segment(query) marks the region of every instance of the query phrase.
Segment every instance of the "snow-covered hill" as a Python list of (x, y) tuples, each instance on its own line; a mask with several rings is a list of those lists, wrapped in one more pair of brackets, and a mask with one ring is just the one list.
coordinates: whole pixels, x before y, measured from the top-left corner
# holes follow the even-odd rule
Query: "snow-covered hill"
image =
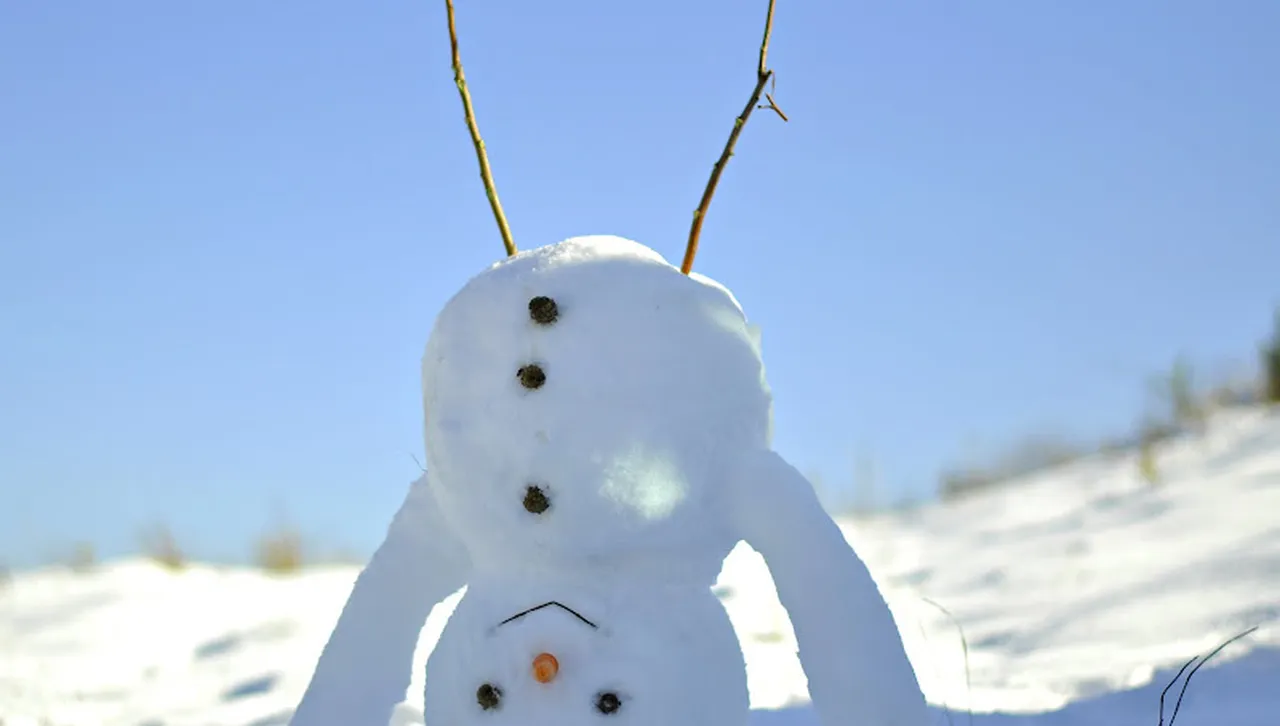
[[(1193, 681), (1177, 721), (1188, 726), (1277, 726), (1280, 722), (1280, 415), (1252, 409), (1220, 415), (1203, 438), (1170, 443), (1159, 456), (1165, 483), (1153, 488), (1138, 479), (1132, 457), (1088, 460), (955, 503), (848, 525), (847, 533), (886, 591), (929, 699), (963, 723), (970, 707), (979, 726), (1114, 726), (1156, 723), (1159, 691), (1183, 662), (1254, 624), (1260, 629), (1219, 654)], [(144, 561), (124, 561), (85, 575), (56, 570), (21, 573), (0, 590), (0, 724), (101, 725), (258, 725), (285, 724), (357, 572), (351, 568), (322, 569), (282, 578), (244, 569), (197, 566), (176, 575)], [(743, 547), (728, 560), (718, 586), (743, 641), (757, 726), (814, 725), (788, 622), (759, 557)], [(456, 597), (432, 613), (419, 648), (419, 669), (407, 700), (420, 701), (422, 664)], [(968, 637), (968, 676), (958, 628)]]

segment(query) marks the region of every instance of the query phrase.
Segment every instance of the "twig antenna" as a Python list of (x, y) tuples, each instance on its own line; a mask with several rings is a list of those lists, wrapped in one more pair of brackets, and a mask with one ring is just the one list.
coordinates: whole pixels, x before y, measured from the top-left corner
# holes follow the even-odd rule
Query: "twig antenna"
[[(774, 72), (767, 67), (767, 57), (776, 0), (769, 0), (764, 31), (759, 53), (756, 84), (744, 109), (736, 118), (728, 140), (719, 158), (715, 164), (698, 206), (695, 211), (681, 268), (683, 274), (690, 274), (697, 251), (703, 222), (722, 173), (731, 156), (741, 131), (756, 108), (770, 108), (785, 122), (788, 118), (774, 101), (772, 92), (764, 93), (765, 86), (775, 78)], [(762, 94), (766, 98), (767, 104), (759, 104)]]
[(485, 146), (477, 124), (471, 98), (460, 58), (455, 20), (455, 13), (452, 0), (445, 0), (451, 49), (452, 66), (456, 85), (462, 100), (466, 122), (475, 150), (479, 166), (480, 174), (491, 209), (502, 237), (507, 256), (514, 256), (517, 251), (505, 214), (501, 205), (493, 178)]

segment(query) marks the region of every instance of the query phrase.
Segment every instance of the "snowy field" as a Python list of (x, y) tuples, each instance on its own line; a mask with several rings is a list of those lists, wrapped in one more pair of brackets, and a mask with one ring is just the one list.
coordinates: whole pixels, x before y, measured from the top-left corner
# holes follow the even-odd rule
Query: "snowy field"
[[(1086, 461), (951, 504), (850, 524), (845, 531), (885, 589), (938, 722), (987, 726), (1105, 726), (1157, 724), (1159, 691), (1185, 661), (1253, 625), (1260, 629), (1217, 655), (1193, 680), (1176, 722), (1188, 726), (1280, 726), (1280, 415), (1246, 411), (1220, 415), (1203, 438), (1169, 444), (1159, 455), (1164, 484), (1151, 488), (1137, 478), (1133, 457)], [(0, 589), (0, 725), (263, 726), (286, 724), (356, 574), (355, 568), (322, 569), (282, 578), (247, 569), (196, 566), (174, 575), (144, 561), (122, 561), (79, 576), (60, 569), (17, 574)], [(741, 548), (727, 562), (717, 586), (744, 643), (756, 726), (816, 726), (787, 620), (758, 555)], [(436, 609), (423, 633), (406, 711), (421, 700), (422, 664), (456, 597)], [(969, 673), (956, 621), (967, 636)]]

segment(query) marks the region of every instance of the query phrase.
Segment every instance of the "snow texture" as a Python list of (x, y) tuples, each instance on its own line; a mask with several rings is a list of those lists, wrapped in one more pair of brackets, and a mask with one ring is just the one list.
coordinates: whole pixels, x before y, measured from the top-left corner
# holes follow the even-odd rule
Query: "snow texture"
[[(839, 525), (865, 559), (894, 611), (937, 724), (948, 723), (979, 726), (1143, 726), (1156, 724), (1160, 691), (1185, 661), (1255, 624), (1261, 629), (1226, 649), (1195, 676), (1175, 726), (1276, 726), (1280, 700), (1280, 412), (1245, 408), (1211, 419), (1207, 435), (1169, 442), (1157, 451), (1163, 484), (1152, 488), (1140, 479), (1133, 454), (1087, 460), (950, 503)], [(285, 726), (360, 572), (347, 566), (312, 569), (284, 578), (249, 569), (199, 565), (175, 574), (144, 560), (126, 560), (81, 575), (58, 568), (16, 573), (0, 590), (0, 720), (11, 726)], [(791, 628), (761, 555), (740, 544), (725, 561), (715, 588), (743, 645), (754, 726), (817, 726)], [(394, 726), (421, 725), (426, 663), (463, 594), (455, 591), (431, 612), (412, 658), (412, 679), (392, 717)], [(382, 601), (385, 628), (366, 630), (370, 642), (383, 637), (387, 662), (366, 661), (361, 671), (389, 681), (405, 673), (395, 654), (394, 619), (416, 620), (422, 600)], [(949, 609), (968, 637), (968, 675), (956, 625), (924, 597)], [(549, 631), (588, 636), (557, 616), (540, 621)], [(667, 666), (688, 676), (679, 652), (666, 656)], [(422, 587), (407, 576), (397, 586)]]
[[(293, 721), (294, 726), (372, 726), (386, 723), (408, 679), (408, 648), (434, 605), (463, 577), (468, 589), (427, 665), (425, 704), (427, 722), (463, 726), (509, 720), (529, 726), (572, 726), (599, 718), (590, 698), (603, 686), (625, 695), (611, 722), (740, 725), (745, 723), (749, 699), (742, 653), (726, 613), (711, 589), (727, 555), (743, 539), (762, 553), (793, 623), (818, 713), (827, 726), (926, 726), (929, 714), (890, 611), (871, 576), (801, 476), (769, 449), (771, 403), (756, 333), (727, 289), (705, 278), (687, 276), (639, 243), (612, 237), (583, 237), (522, 253), (478, 275), (444, 306), (428, 342), (422, 368), (428, 474), (358, 583)], [(531, 681), (532, 647), (567, 656), (564, 677), (547, 684)], [(554, 601), (600, 624), (586, 630), (553, 607), (501, 628), (496, 625), (516, 612)], [(476, 689), (499, 678), (504, 704), (482, 709)], [(416, 604), (379, 604), (417, 597)]]
[(356, 581), (353, 591), (319, 660), (312, 681), (292, 719), (296, 724), (338, 724), (385, 723), (408, 687), (417, 637), (433, 607), (465, 584), (469, 569), (468, 555), (442, 519), (424, 477), (412, 484), (406, 500), (392, 521), (385, 540)]

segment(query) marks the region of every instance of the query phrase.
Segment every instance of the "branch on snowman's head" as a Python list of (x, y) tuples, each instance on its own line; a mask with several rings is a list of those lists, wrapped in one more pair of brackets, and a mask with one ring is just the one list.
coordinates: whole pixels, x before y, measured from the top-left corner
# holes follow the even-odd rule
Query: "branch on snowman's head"
[[(702, 226), (712, 198), (724, 169), (733, 153), (738, 137), (755, 108), (767, 108), (773, 110), (784, 122), (789, 119), (776, 104), (771, 93), (764, 93), (765, 85), (774, 80), (774, 72), (767, 67), (767, 56), (774, 12), (775, 0), (769, 0), (764, 32), (759, 54), (756, 85), (744, 109), (736, 118), (728, 141), (715, 165), (694, 216), (681, 269), (684, 274), (690, 274), (697, 251)], [(760, 100), (763, 95), (768, 103), (761, 104)]]
[(455, 15), (452, 0), (445, 0), (455, 83), (462, 99), (466, 123), (475, 149), (480, 169), (480, 173), (491, 208), (503, 239), (504, 247), (508, 256), (514, 256), (517, 250), (496, 190), (485, 147), (477, 125), (470, 95), (460, 59), (455, 21)]

